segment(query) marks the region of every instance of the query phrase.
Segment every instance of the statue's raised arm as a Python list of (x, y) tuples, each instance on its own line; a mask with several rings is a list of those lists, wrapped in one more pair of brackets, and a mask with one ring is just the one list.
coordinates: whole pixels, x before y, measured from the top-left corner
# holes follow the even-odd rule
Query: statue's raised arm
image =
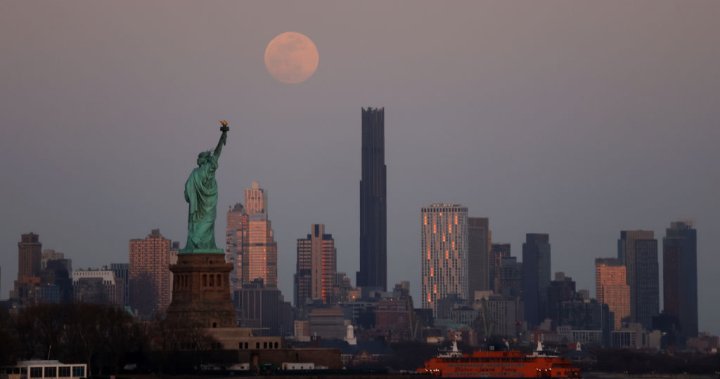
[(227, 133), (229, 130), (229, 126), (228, 121), (224, 120), (220, 120), (221, 127), (220, 129), (222, 133), (217, 145), (214, 151), (214, 156), (218, 159), (221, 153), (222, 149), (222, 147), (226, 144), (227, 138)]

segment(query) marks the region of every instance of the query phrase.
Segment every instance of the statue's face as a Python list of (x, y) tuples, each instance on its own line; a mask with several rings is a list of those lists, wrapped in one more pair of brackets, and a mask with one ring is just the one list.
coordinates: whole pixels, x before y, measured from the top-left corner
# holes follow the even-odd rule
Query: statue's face
[(198, 166), (202, 166), (207, 160), (207, 158), (202, 152), (199, 156), (198, 154), (197, 162)]

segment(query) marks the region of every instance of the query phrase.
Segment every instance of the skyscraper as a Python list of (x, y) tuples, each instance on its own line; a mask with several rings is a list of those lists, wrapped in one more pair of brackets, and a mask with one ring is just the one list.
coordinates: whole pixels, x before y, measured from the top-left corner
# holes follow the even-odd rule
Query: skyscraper
[(41, 268), (41, 257), (42, 245), (39, 240), (39, 236), (33, 233), (21, 234), (21, 240), (18, 244), (18, 261), (19, 265), (18, 272), (18, 278), (27, 277), (35, 277), (39, 276)]
[(295, 307), (302, 307), (309, 301), (320, 301), (325, 304), (332, 303), (336, 286), (337, 269), (336, 264), (336, 251), (332, 234), (325, 234), (324, 224), (313, 224), (311, 233), (305, 238), (297, 240), (297, 259), (295, 279)]
[(529, 327), (534, 327), (544, 320), (546, 316), (548, 299), (547, 296), (551, 278), (551, 247), (548, 234), (540, 234), (530, 233), (526, 235), (526, 241), (523, 245), (522, 262), (523, 273), (522, 277), (523, 283), (523, 289), (522, 294), (524, 303), (525, 317)]
[(546, 318), (553, 320), (555, 326), (561, 325), (562, 315), (562, 306), (564, 303), (576, 300), (576, 283), (571, 277), (567, 276), (562, 272), (556, 272), (554, 280), (551, 281), (548, 287), (547, 292), (548, 301), (547, 303)]
[(493, 266), (490, 257), (491, 233), (489, 229), (489, 222), (488, 218), (472, 217), (468, 217), (468, 267), (469, 273), (468, 277), (469, 285), (469, 293), (471, 297), (474, 296), (475, 291), (486, 291), (492, 289)]
[(621, 236), (618, 242), (618, 258), (624, 262), (627, 274), (627, 282), (630, 288), (630, 304), (631, 318), (633, 322), (641, 323), (646, 328), (652, 328), (652, 318), (659, 314), (659, 277), (657, 241), (652, 231), (631, 230), (629, 231), (621, 231)]
[(468, 246), (468, 208), (457, 204), (446, 204), (436, 203), (421, 209), (421, 215), (422, 307), (432, 309), (436, 315), (439, 301), (450, 296), (455, 296), (461, 299), (469, 299), (468, 286), (468, 260), (467, 256)]
[(622, 326), (622, 320), (630, 317), (630, 289), (627, 283), (626, 272), (626, 268), (622, 262), (618, 259), (608, 258), (597, 258), (595, 262), (596, 286), (596, 294), (597, 300), (601, 303), (607, 304), (614, 317), (614, 330), (620, 330)]
[(226, 247), (226, 261), (233, 263), (233, 270), (230, 274), (231, 289), (237, 290), (244, 285), (252, 283), (260, 279), (265, 287), (277, 287), (277, 244), (274, 239), (274, 234), (271, 223), (268, 217), (268, 203), (267, 192), (261, 187), (257, 181), (253, 181), (252, 186), (244, 190), (245, 206), (237, 204), (227, 212)]
[(14, 290), (12, 291), (11, 298), (15, 299), (24, 304), (35, 302), (36, 290), (40, 283), (41, 259), (41, 255), (42, 245), (39, 240), (39, 236), (33, 233), (21, 234), (21, 240), (18, 244), (18, 274), (17, 279), (14, 284)]
[(665, 312), (678, 320), (680, 328), (679, 333), (681, 345), (689, 338), (698, 337), (698, 306), (697, 283), (697, 233), (690, 222), (672, 222), (670, 227), (666, 229), (666, 233), (663, 242), (663, 295)]
[(491, 286), (493, 291), (497, 294), (502, 294), (502, 265), (503, 259), (511, 257), (511, 245), (507, 243), (499, 244), (501, 243), (492, 243), (490, 251), (490, 260), (492, 268), (491, 273)]
[(129, 264), (128, 275), (130, 283), (130, 306), (137, 310), (140, 316), (147, 319), (166, 310), (172, 299), (172, 274), (169, 266), (177, 262), (177, 246), (173, 246), (172, 241), (164, 237), (158, 229), (153, 229), (145, 239), (131, 239), (129, 245)]
[(110, 269), (114, 272), (115, 277), (121, 281), (123, 287), (122, 290), (122, 296), (124, 300), (123, 306), (128, 306), (129, 304), (130, 287), (129, 286), (129, 263), (111, 263)]
[(249, 217), (245, 211), (244, 207), (241, 203), (237, 203), (227, 211), (226, 239), (226, 262), (231, 263), (233, 268), (229, 275), (230, 284), (229, 284), (231, 291), (237, 291), (242, 287), (243, 269), (243, 245), (248, 243), (246, 241), (249, 222)]
[(384, 108), (372, 108), (362, 109), (362, 136), (361, 165), (360, 198), (360, 269), (357, 274), (357, 285), (362, 288), (365, 295), (372, 290), (387, 291), (387, 236), (386, 213), (386, 170), (384, 148)]

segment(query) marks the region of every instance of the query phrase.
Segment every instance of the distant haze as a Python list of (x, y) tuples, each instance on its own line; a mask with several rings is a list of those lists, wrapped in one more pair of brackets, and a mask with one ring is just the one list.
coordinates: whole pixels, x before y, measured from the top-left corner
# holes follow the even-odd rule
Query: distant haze
[[(300, 2), (80, 1), (46, 2), (0, 1), (0, 171), (4, 174), (0, 189), (2, 297), (6, 297), (17, 272), (17, 243), (22, 232), (38, 232), (43, 246), (67, 253), (76, 268), (128, 261), (128, 239), (145, 237), (152, 228), (185, 243), (187, 210), (182, 187), (200, 151), (213, 148), (219, 136), (217, 119), (229, 119), (231, 128), (217, 174), (220, 192), (217, 240), (224, 244), (225, 211), (243, 198), (243, 190), (256, 180), (269, 192), (269, 212), (278, 241), (280, 286), (287, 300), (291, 300), (296, 239), (308, 233), (312, 223), (324, 223), (335, 238), (339, 269), (354, 279), (359, 262), (358, 248), (361, 106), (385, 106), (388, 197), (388, 284), (408, 279), (418, 307), (420, 254), (420, 207), (435, 202), (455, 202), (469, 207), (470, 215), (490, 217), (493, 241), (512, 243), (513, 255), (519, 255), (525, 232), (550, 233), (553, 271), (563, 271), (578, 281), (578, 287), (594, 290), (593, 258), (615, 256), (620, 229), (652, 229), (660, 240), (672, 220), (692, 218), (698, 230), (700, 329), (720, 333), (720, 281), (717, 276), (720, 199), (720, 1), (608, 1), (596, 2), (414, 1)], [(263, 67), (263, 51), (273, 36), (286, 31), (299, 31), (314, 40), (321, 54), (318, 70), (305, 83), (289, 85), (276, 82)]]

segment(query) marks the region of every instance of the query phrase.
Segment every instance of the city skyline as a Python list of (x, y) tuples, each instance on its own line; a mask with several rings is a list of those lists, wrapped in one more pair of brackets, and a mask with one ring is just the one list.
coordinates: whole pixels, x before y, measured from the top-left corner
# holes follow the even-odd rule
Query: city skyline
[[(516, 256), (526, 232), (549, 233), (553, 247), (552, 272), (564, 271), (577, 280), (578, 288), (594, 289), (594, 258), (613, 256), (619, 230), (646, 229), (660, 236), (671, 221), (692, 218), (698, 230), (697, 245), (700, 329), (720, 333), (720, 307), (710, 301), (720, 294), (713, 272), (718, 263), (711, 238), (720, 232), (715, 195), (720, 176), (713, 164), (719, 157), (714, 141), (720, 140), (714, 100), (720, 87), (717, 69), (720, 51), (713, 41), (718, 32), (719, 4), (697, 1), (682, 9), (663, 1), (574, 5), (558, 2), (552, 8), (496, 3), (458, 3), (454, 8), (426, 2), (414, 7), (383, 3), (383, 13), (361, 4), (312, 3), (275, 18), (279, 5), (254, 3), (205, 7), (179, 2), (170, 14), (160, 5), (100, 5), (71, 2), (62, 4), (0, 4), (0, 47), (7, 52), (0, 78), (6, 84), (0, 92), (0, 163), (6, 172), (19, 175), (0, 190), (7, 206), (0, 238), (2, 277), (0, 298), (6, 298), (15, 278), (17, 237), (30, 231), (42, 236), (43, 246), (63, 251), (78, 267), (99, 266), (127, 259), (127, 241), (159, 227), (170, 240), (184, 241), (184, 202), (178, 190), (187, 175), (188, 153), (206, 145), (215, 118), (230, 118), (239, 148), (227, 152), (219, 180), (221, 210), (241, 200), (243, 189), (256, 178), (273, 193), (273, 227), (278, 245), (279, 286), (286, 298), (291, 298), (296, 238), (312, 223), (324, 223), (333, 233), (338, 253), (338, 271), (352, 273), (358, 271), (358, 181), (360, 177), (360, 121), (357, 110), (368, 105), (385, 107), (388, 201), (388, 286), (410, 279), (412, 296), (418, 301), (420, 271), (418, 217), (421, 206), (435, 202), (456, 202), (467, 206), (473, 216), (490, 218), (493, 241), (513, 244)], [(273, 82), (262, 66), (262, 50), (274, 35), (294, 28), (315, 40), (321, 57), (318, 70), (307, 82), (293, 86)], [(372, 17), (378, 27), (368, 31), (361, 20)], [(219, 220), (217, 240), (222, 242), (223, 222)]]

